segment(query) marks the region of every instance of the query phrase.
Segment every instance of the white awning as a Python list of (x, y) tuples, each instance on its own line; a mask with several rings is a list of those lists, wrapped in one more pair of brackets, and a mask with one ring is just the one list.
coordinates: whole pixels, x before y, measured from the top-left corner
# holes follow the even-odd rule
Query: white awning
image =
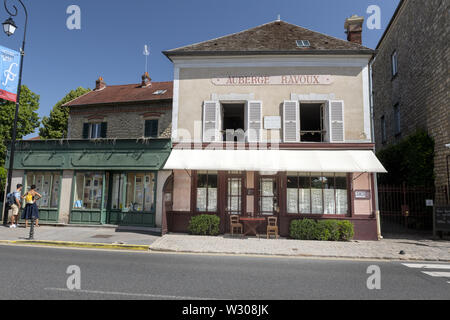
[(283, 172), (287, 171), (306, 172), (328, 172), (349, 173), (353, 172), (358, 173), (366, 172), (375, 173), (385, 173), (387, 172), (383, 166), (372, 151), (368, 150), (359, 151), (341, 150), (331, 151), (333, 150), (185, 150), (173, 150), (164, 168), (168, 170), (200, 170), (223, 171), (260, 171)]

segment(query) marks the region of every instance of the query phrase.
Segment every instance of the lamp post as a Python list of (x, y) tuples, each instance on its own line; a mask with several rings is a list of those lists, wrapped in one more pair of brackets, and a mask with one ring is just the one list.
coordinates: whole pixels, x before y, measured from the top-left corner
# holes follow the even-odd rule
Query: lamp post
[[(27, 28), (28, 20), (28, 13), (26, 8), (22, 1), (23, 0), (17, 0), (23, 8), (25, 13), (25, 22), (23, 42), (20, 51), (21, 56), (19, 76), (18, 86), (17, 93), (15, 114), (13, 128), (11, 143), (11, 148), (9, 162), (9, 166), (7, 180), (7, 194), (11, 192), (12, 175), (14, 166), (14, 157), (16, 140), (17, 130), (17, 124), (18, 118), (20, 97), (21, 93), (22, 75), (23, 66), (25, 51), (25, 44)], [(4, 6), (6, 11), (10, 16), (3, 24), (3, 29), (7, 36), (12, 36), (17, 29), (17, 27), (12, 17), (18, 16), (18, 9), (14, 4), (10, 10), (7, 4), (7, 0), (4, 0)], [(8, 213), (5, 206), (5, 211), (3, 215), (3, 224), (7, 226), (8, 220)]]

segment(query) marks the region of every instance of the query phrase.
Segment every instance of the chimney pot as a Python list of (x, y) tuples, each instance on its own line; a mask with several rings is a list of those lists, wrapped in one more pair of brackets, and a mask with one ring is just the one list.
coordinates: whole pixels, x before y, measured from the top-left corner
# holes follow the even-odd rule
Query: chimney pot
[(152, 80), (149, 75), (148, 72), (144, 72), (146, 73), (142, 76), (142, 80), (141, 87), (147, 87), (152, 85), (151, 82)]
[(100, 78), (97, 80), (96, 81), (96, 85), (95, 89), (96, 91), (101, 90), (105, 88), (106, 88), (106, 83), (104, 82), (102, 77), (98, 77)]
[(346, 19), (344, 27), (346, 30), (347, 36), (347, 40), (358, 44), (362, 44), (362, 33), (363, 27), (364, 17), (354, 15), (349, 18)]

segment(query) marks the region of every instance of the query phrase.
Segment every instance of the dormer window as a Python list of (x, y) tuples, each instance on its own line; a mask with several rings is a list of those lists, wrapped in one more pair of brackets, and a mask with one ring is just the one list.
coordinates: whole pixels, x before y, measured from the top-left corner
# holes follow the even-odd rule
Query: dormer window
[(297, 47), (302, 48), (306, 48), (311, 46), (310, 41), (308, 40), (297, 40), (296, 43)]
[(154, 92), (153, 95), (162, 95), (166, 93), (168, 91), (166, 90), (158, 90)]

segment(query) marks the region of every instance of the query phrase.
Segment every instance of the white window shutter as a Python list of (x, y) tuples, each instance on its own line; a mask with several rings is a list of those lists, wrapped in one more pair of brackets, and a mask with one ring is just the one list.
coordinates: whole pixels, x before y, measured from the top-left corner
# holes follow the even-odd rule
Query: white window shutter
[(338, 100), (330, 100), (329, 103), (329, 107), (330, 133), (330, 142), (344, 142), (345, 140), (344, 112), (344, 101)]
[(248, 142), (260, 142), (262, 139), (263, 120), (262, 101), (248, 101), (246, 111), (246, 122), (247, 138)]
[(203, 109), (203, 142), (214, 142), (219, 141), (220, 129), (219, 131), (220, 119), (220, 106), (219, 102), (215, 101), (205, 101)]
[(283, 105), (283, 138), (284, 142), (300, 142), (300, 118), (299, 101), (285, 101)]

